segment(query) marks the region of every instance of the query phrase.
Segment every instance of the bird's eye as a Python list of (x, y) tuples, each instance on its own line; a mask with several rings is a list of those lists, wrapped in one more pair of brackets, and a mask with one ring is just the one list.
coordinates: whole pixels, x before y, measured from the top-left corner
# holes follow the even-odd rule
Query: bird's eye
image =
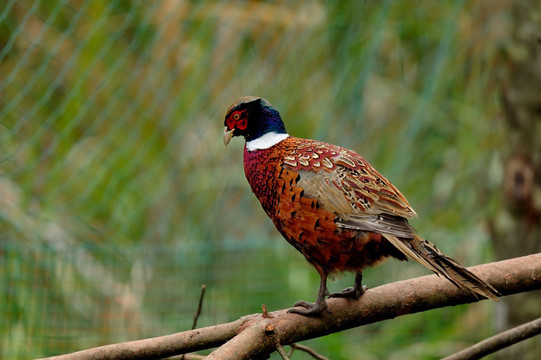
[(239, 113), (235, 113), (233, 116), (234, 120), (239, 120), (240, 116)]

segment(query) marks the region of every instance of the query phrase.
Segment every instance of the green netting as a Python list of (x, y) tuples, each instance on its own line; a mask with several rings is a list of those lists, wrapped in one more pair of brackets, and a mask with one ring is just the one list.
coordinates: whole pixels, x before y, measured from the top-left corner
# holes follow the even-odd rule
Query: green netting
[[(263, 302), (271, 311), (290, 306), (298, 299), (315, 299), (318, 274), (278, 235), (250, 191), (242, 170), (241, 140), (224, 149), (221, 138), (224, 112), (237, 97), (251, 94), (266, 97), (281, 111), (290, 133), (343, 145), (359, 151), (403, 191), (422, 218), (413, 225), (448, 253), (468, 265), (491, 259), (488, 238), (482, 226), (498, 167), (490, 166), (502, 134), (493, 120), (498, 111), (496, 57), (506, 24), (506, 6), (484, 2), (334, 1), (89, 1), (5, 0), (0, 3), (0, 299), (0, 359), (30, 358), (58, 354), (113, 342), (160, 335), (189, 329), (196, 309), (201, 284), (208, 284), (200, 326), (233, 320), (242, 315), (259, 311)], [(490, 303), (468, 308), (448, 309), (366, 327), (312, 341), (311, 345), (334, 359), (369, 358), (433, 358), (448, 354), (492, 332)], [(418, 265), (390, 263), (365, 273), (368, 286), (427, 273)], [(329, 286), (338, 289), (353, 281), (348, 277)]]

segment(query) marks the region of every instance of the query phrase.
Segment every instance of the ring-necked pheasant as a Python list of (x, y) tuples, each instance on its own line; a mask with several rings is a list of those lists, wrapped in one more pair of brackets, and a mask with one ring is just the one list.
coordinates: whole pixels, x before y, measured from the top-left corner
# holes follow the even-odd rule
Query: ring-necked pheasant
[[(280, 233), (315, 267), (321, 278), (316, 303), (300, 301), (288, 311), (304, 315), (317, 315), (327, 309), (325, 296), (359, 298), (365, 290), (362, 284), (362, 270), (390, 256), (402, 260), (411, 258), (436, 273), (443, 276), (460, 288), (468, 290), (483, 297), (497, 299), (500, 294), (490, 285), (444, 254), (431, 243), (417, 235), (406, 219), (417, 216), (404, 196), (363, 158), (355, 152), (332, 144), (289, 136), (278, 112), (265, 99), (250, 96), (239, 99), (229, 108), (225, 117), (225, 129), (223, 139), (226, 146), (233, 136), (243, 136), (246, 141), (244, 152), (244, 171), (252, 190)], [(354, 286), (334, 294), (327, 292), (326, 281), (328, 276), (347, 271), (356, 272)]]

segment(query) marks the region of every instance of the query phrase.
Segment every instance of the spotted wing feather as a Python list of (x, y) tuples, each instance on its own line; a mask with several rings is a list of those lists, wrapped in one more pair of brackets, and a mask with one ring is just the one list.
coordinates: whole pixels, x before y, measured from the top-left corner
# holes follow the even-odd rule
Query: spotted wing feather
[(344, 228), (388, 234), (405, 238), (413, 238), (413, 229), (405, 219), (417, 216), (404, 196), (363, 158), (355, 152), (333, 145), (311, 140), (301, 139), (295, 150), (291, 151), (285, 159), (284, 166), (297, 171), (300, 176), (298, 183), (304, 190), (305, 196), (319, 200), (320, 204), (337, 215), (336, 223)]

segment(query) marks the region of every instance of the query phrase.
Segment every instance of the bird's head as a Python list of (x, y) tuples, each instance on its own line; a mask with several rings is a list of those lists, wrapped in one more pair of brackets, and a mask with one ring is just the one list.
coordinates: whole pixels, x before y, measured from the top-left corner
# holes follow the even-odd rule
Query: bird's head
[(283, 122), (278, 111), (274, 109), (268, 101), (259, 97), (247, 96), (239, 99), (233, 104), (229, 108), (225, 117), (224, 125), (225, 125), (223, 140), (226, 146), (233, 136), (242, 136), (246, 139), (247, 143), (260, 139), (264, 136), (277, 137), (272, 134), (282, 137), (287, 135)]

